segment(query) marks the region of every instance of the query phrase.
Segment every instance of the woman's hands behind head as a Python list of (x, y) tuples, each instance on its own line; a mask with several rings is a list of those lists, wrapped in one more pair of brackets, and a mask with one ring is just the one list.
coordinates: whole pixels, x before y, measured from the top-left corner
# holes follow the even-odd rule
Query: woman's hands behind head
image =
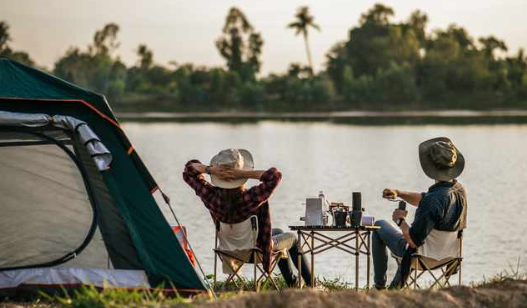
[(229, 167), (221, 165), (217, 166), (212, 166), (210, 169), (211, 174), (218, 176), (221, 180), (226, 181), (231, 181), (242, 178), (245, 178), (243, 170), (239, 170)]

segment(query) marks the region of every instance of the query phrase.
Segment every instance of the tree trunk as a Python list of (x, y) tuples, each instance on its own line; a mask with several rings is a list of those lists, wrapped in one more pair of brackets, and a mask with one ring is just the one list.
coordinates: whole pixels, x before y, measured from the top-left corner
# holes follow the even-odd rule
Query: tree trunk
[(315, 75), (314, 74), (314, 69), (312, 61), (310, 48), (309, 45), (307, 32), (303, 32), (304, 39), (305, 43), (306, 51), (308, 60), (308, 64), (311, 70), (311, 76)]

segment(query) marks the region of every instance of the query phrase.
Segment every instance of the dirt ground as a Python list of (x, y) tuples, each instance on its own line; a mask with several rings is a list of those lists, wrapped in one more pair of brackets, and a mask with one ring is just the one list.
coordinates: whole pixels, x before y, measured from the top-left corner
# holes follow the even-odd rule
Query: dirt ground
[(231, 299), (218, 301), (196, 306), (200, 308), (330, 308), (350, 307), (371, 308), (415, 308), (453, 308), (457, 307), (476, 308), (492, 307), (507, 308), (527, 308), (527, 281), (506, 280), (506, 281), (476, 287), (458, 286), (440, 290), (397, 291), (386, 291), (380, 292), (374, 291), (367, 293), (363, 292), (343, 291), (327, 293), (325, 292), (290, 290), (280, 293), (248, 294)]
[[(99, 303), (96, 307), (150, 307), (173, 308), (304, 308), (339, 308), (348, 307), (371, 308), (456, 308), (460, 307), (467, 308), (527, 308), (527, 280), (507, 280), (475, 287), (457, 286), (440, 290), (394, 291), (373, 291), (369, 292), (339, 291), (327, 292), (307, 290), (288, 290), (281, 293), (277, 292), (270, 292), (257, 294), (251, 293), (236, 295), (232, 298), (205, 302), (197, 301), (177, 304), (173, 306), (161, 303), (142, 305), (127, 305), (103, 304)], [(58, 308), (62, 305), (39, 302), (21, 302), (0, 301), (0, 308)], [(76, 308), (82, 307), (87, 308), (95, 308), (92, 304), (82, 303), (74, 301), (71, 305), (61, 306)]]

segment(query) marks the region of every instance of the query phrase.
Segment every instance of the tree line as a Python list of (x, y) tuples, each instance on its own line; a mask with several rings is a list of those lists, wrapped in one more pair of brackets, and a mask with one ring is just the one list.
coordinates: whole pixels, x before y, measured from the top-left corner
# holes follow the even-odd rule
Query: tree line
[[(308, 64), (292, 63), (287, 72), (260, 77), (263, 38), (240, 9), (234, 7), (228, 12), (223, 29), (215, 43), (219, 53), (225, 61), (225, 67), (210, 67), (172, 62), (168, 66), (156, 65), (153, 51), (142, 43), (136, 48), (137, 62), (128, 68), (117, 55), (119, 26), (111, 22), (96, 32), (92, 43), (85, 48), (72, 47), (55, 63), (52, 73), (62, 78), (97, 92), (104, 93), (120, 110), (149, 111), (220, 111), (232, 110), (255, 111), (292, 111), (377, 110), (459, 108), (479, 109), (498, 108), (527, 108), (527, 58), (521, 48), (515, 55), (510, 55), (505, 42), (493, 36), (475, 39), (463, 28), (454, 24), (445, 29), (439, 29), (427, 32), (428, 16), (417, 9), (402, 23), (393, 22), (394, 9), (381, 4), (376, 4), (361, 16), (358, 25), (350, 29), (346, 40), (337, 43), (327, 52), (324, 70), (313, 72), (309, 40), (310, 29), (321, 30), (306, 6), (299, 8), (292, 22), (285, 26), (304, 38)], [(8, 43), (12, 40), (7, 23), (0, 21), (0, 57), (7, 57), (32, 65), (36, 65), (27, 53), (13, 50)]]

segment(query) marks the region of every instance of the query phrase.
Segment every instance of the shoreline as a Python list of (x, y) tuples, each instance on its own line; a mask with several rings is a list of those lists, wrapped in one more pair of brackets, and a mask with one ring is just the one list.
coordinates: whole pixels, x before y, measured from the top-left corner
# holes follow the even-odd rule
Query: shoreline
[(208, 122), (248, 123), (262, 121), (298, 121), (317, 122), (321, 121), (362, 125), (397, 125), (448, 124), (453, 125), (480, 124), (527, 124), (527, 110), (496, 110), (484, 111), (462, 110), (436, 110), (432, 111), (353, 111), (331, 112), (290, 112), (282, 113), (260, 112), (191, 112), (187, 113), (177, 112), (116, 112), (118, 119), (124, 122)]

